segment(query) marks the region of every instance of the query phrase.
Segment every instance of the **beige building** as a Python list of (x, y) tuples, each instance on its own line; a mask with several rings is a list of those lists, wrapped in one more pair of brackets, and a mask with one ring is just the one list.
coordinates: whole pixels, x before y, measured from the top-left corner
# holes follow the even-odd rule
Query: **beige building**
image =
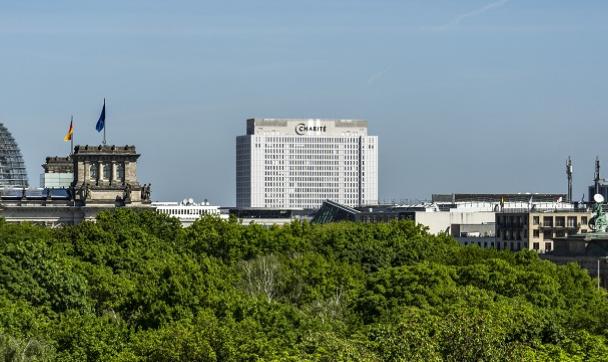
[[(68, 159), (50, 158), (51, 160), (63, 163), (65, 169), (69, 170), (69, 162), (72, 162), (73, 178), (70, 187), (47, 187), (35, 190), (21, 189), (8, 189), (0, 191), (0, 217), (11, 223), (29, 222), (53, 227), (66, 224), (77, 224), (86, 220), (94, 220), (99, 212), (117, 207), (147, 208), (151, 207), (150, 194), (150, 185), (140, 185), (137, 176), (137, 161), (139, 157), (134, 146), (76, 146), (72, 155)], [(49, 171), (49, 159), (47, 159), (45, 172)]]
[(137, 176), (137, 161), (140, 156), (136, 151), (134, 146), (76, 146), (71, 157), (74, 165), (74, 180), (72, 186), (75, 192), (76, 199), (83, 204), (91, 203), (102, 204), (115, 204), (116, 206), (135, 205), (150, 200), (147, 196), (147, 185), (140, 185)]
[(553, 239), (580, 233), (585, 233), (589, 231), (588, 222), (593, 214), (586, 209), (580, 209), (568, 208), (570, 209), (538, 210), (511, 210), (507, 209), (496, 213), (496, 248), (501, 249), (518, 250), (527, 249), (542, 253), (551, 252), (554, 248)]

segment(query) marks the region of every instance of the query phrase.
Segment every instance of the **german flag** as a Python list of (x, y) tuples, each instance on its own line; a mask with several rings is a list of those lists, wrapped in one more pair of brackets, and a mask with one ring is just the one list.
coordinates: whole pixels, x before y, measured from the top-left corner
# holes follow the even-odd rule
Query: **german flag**
[(70, 123), (69, 129), (67, 133), (64, 138), (64, 141), (67, 142), (72, 140), (74, 131), (73, 122), (73, 118)]

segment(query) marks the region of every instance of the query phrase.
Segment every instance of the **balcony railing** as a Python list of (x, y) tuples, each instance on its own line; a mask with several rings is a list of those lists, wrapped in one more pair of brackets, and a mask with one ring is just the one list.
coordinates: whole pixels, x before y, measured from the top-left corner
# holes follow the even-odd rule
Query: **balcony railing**
[(560, 230), (567, 229), (572, 230), (576, 230), (580, 229), (582, 223), (578, 223), (574, 225), (568, 224), (570, 225), (556, 225), (550, 224), (548, 225), (541, 223), (538, 225), (540, 229), (544, 230), (555, 229)]

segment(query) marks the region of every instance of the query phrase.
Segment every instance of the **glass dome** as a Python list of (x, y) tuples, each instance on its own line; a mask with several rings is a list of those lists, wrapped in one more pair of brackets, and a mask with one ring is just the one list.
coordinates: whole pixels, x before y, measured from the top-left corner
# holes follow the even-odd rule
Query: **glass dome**
[(16, 142), (6, 127), (0, 122), (0, 188), (28, 188), (28, 180), (24, 161), (20, 150)]

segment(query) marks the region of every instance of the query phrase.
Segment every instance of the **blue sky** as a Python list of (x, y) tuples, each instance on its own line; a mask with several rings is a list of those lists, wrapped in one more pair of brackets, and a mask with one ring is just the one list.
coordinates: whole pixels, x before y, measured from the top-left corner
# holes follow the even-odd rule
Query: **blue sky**
[(141, 182), (153, 182), (153, 199), (174, 200), (190, 197), (231, 205), (235, 201), (234, 138), (244, 132), (246, 117), (362, 118), (369, 120), (370, 132), (380, 137), (380, 198), (385, 199), (422, 199), (441, 192), (566, 192), (564, 160), (571, 154), (575, 163), (575, 195), (578, 200), (593, 177), (593, 159), (599, 154), (608, 176), (608, 85), (607, 60), (608, 4), (604, 1), (507, 0), (418, 1), (360, 0), (258, 1), (116, 1), (90, 2), (55, 0), (0, 3), (0, 120), (11, 130), (23, 149), (31, 182), (36, 185), (44, 157), (69, 152), (63, 140), (71, 114), (75, 114), (77, 143), (97, 144), (101, 141), (94, 128), (104, 96), (108, 99), (108, 141), (118, 144), (136, 144), (142, 155), (139, 171)]

